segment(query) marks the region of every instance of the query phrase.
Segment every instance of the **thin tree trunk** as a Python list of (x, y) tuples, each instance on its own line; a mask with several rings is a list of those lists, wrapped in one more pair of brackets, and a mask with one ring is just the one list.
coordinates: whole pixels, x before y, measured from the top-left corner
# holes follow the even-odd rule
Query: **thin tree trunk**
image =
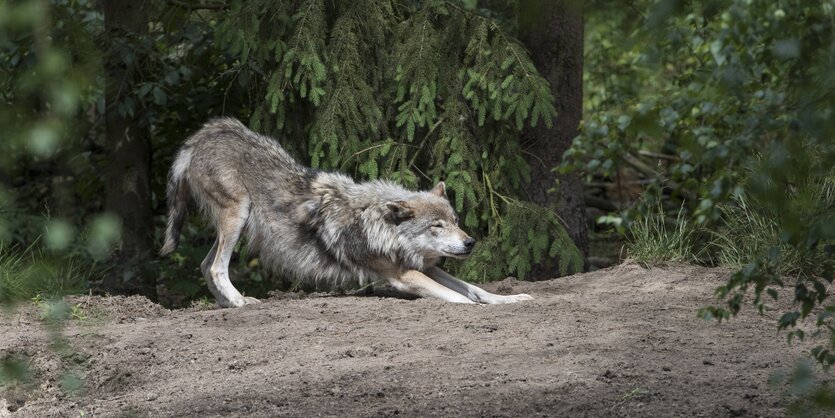
[[(561, 0), (521, 0), (519, 7), (520, 38), (531, 53), (532, 59), (540, 72), (551, 83), (551, 90), (555, 98), (558, 115), (552, 128), (548, 128), (541, 123), (536, 127), (527, 129), (523, 134), (522, 143), (527, 152), (526, 158), (531, 167), (532, 180), (526, 189), (530, 199), (534, 202), (554, 209), (564, 222), (568, 233), (583, 255), (584, 270), (588, 269), (588, 227), (586, 221), (582, 182), (578, 173), (556, 174), (551, 170), (561, 163), (563, 154), (570, 146), (578, 131), (578, 126), (582, 117), (583, 29), (582, 8), (579, 1)], [(544, 279), (559, 276), (559, 259), (536, 267), (532, 273), (533, 279)], [(549, 193), (548, 190), (556, 187), (557, 193)]]
[(112, 293), (138, 293), (156, 299), (155, 280), (152, 274), (143, 274), (139, 260), (152, 254), (153, 238), (153, 229), (150, 185), (151, 147), (148, 129), (137, 120), (138, 108), (133, 115), (120, 111), (119, 106), (132, 92), (133, 86), (141, 80), (137, 70), (146, 59), (138, 48), (126, 47), (134, 57), (126, 60), (124, 46), (133, 44), (147, 33), (150, 2), (142, 0), (106, 0), (101, 2), (105, 24), (105, 33), (102, 42), (105, 52), (105, 103), (106, 136), (105, 145), (107, 158), (105, 170), (106, 191), (105, 208), (119, 217), (122, 223), (121, 248), (117, 257), (121, 267), (104, 279), (102, 285), (105, 290)]

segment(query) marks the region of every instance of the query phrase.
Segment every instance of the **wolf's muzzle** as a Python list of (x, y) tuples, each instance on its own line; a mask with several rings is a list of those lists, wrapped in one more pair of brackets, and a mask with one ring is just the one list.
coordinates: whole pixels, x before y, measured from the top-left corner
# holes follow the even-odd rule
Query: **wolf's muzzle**
[(467, 254), (468, 253), (472, 252), (476, 242), (476, 240), (471, 237), (469, 237), (463, 241)]

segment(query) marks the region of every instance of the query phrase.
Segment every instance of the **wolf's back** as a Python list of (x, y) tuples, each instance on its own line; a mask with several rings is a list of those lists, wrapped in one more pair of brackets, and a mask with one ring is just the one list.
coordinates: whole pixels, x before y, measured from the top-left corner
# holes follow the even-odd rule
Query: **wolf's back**
[(296, 186), (293, 191), (304, 188), (299, 183), (305, 182), (308, 174), (305, 168), (299, 164), (271, 138), (253, 132), (236, 119), (226, 117), (210, 120), (186, 140), (178, 152), (170, 171), (167, 186), (168, 218), (164, 242), (159, 254), (166, 255), (175, 250), (179, 242), (180, 232), (185, 220), (189, 198), (193, 195), (201, 209), (211, 217), (215, 215), (215, 204), (209, 195), (228, 195), (223, 191), (251, 189), (261, 190), (271, 183), (281, 184), (285, 187)]

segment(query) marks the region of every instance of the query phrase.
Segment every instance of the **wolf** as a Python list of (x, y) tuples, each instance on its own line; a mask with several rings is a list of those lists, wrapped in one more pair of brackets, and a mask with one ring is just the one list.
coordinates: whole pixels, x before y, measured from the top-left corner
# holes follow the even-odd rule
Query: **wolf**
[(201, 270), (211, 292), (221, 307), (237, 307), (260, 302), (255, 298), (243, 296), (230, 281), (228, 266), (234, 249), (241, 236), (246, 235), (249, 251), (259, 254), (268, 269), (294, 279), (337, 288), (387, 282), (396, 290), (413, 296), (438, 298), (448, 302), (490, 304), (512, 303), (532, 299), (528, 294), (496, 295), (454, 277), (435, 266), (442, 257), (465, 258), (472, 252), (476, 241), (458, 226), (458, 218), (446, 196), (445, 184), (441, 182), (429, 191), (411, 191), (391, 182), (380, 180), (359, 183), (340, 173), (314, 170), (298, 163), (273, 139), (253, 132), (235, 118), (212, 119), (185, 141), (174, 159), (167, 184), (168, 220), (161, 255), (165, 256), (177, 248), (190, 196), (215, 225), (217, 236), (208, 254), (201, 264)]

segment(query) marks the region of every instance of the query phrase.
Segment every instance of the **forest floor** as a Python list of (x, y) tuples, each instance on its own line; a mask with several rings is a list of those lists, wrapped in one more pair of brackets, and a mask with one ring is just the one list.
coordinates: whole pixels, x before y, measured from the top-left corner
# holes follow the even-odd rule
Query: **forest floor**
[[(787, 302), (787, 292), (775, 309), (761, 316), (748, 304), (736, 319), (720, 324), (697, 318), (697, 309), (714, 302), (713, 290), (727, 279), (728, 271), (688, 266), (646, 269), (632, 263), (594, 272), (541, 282), (500, 281), (484, 286), (498, 293), (530, 293), (536, 300), (513, 305), (469, 306), (436, 301), (370, 297), (306, 297), (278, 296), (241, 309), (167, 310), (140, 297), (72, 297), (77, 316), (63, 330), (72, 354), (56, 355), (34, 307), (4, 313), (0, 321), (0, 350), (7, 354), (31, 357), (35, 384), (6, 387), (0, 394), (0, 417), (91, 416), (390, 416), (784, 416), (787, 398), (766, 382), (771, 372), (790, 369), (811, 343), (787, 345), (785, 335), (776, 333), (776, 321)], [(80, 391), (66, 395), (61, 389), (62, 373), (68, 366), (75, 367), (83, 385)]]

